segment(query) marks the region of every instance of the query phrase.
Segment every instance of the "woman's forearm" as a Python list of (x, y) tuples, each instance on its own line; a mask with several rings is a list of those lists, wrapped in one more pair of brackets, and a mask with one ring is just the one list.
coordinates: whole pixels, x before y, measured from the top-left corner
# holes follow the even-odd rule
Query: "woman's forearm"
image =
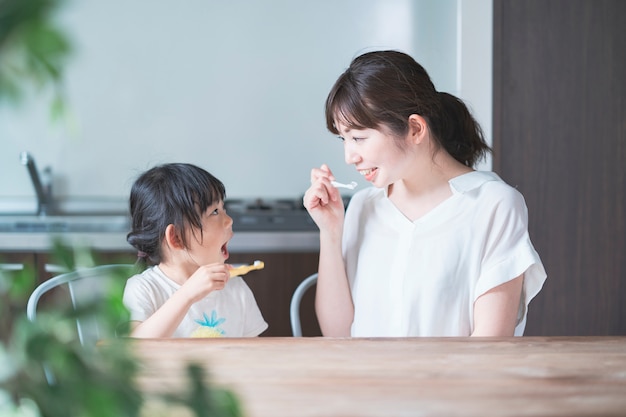
[(316, 312), (323, 336), (341, 337), (350, 336), (350, 331), (354, 316), (354, 309), (349, 285), (345, 270), (345, 266), (341, 251), (341, 233), (328, 233), (320, 232), (320, 255), (316, 296)]

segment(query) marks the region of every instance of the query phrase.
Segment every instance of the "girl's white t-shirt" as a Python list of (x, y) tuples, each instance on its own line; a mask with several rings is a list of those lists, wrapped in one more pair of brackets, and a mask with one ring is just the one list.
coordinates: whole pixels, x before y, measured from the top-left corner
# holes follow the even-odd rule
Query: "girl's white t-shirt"
[(524, 273), (524, 282), (515, 335), (522, 336), (525, 327), (528, 304), (540, 290), (546, 278), (544, 267), (529, 238), (528, 231), (527, 207), (521, 194), (501, 180), (495, 173), (475, 171), (455, 178), (449, 181), (453, 195), (419, 219), (411, 221), (402, 214), (387, 197), (386, 190), (372, 187), (358, 192), (352, 197), (346, 212), (343, 243), (343, 253), (355, 309), (351, 333), (354, 337), (449, 336), (470, 336), (473, 330), (473, 304), (481, 294)]
[[(257, 336), (267, 329), (268, 325), (264, 320), (252, 292), (242, 278), (237, 276), (229, 279), (224, 289), (211, 292), (201, 300), (193, 304), (172, 337), (250, 337)], [(157, 266), (153, 266), (127, 280), (123, 298), (125, 306), (130, 310), (131, 321), (144, 321), (155, 313), (181, 286), (166, 276)]]

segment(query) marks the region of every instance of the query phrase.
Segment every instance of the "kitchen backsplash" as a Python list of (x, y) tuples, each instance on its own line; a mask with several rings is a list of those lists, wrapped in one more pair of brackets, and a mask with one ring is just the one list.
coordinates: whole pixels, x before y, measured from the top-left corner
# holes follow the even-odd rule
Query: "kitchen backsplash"
[[(371, 49), (393, 48), (409, 52), (428, 69), (438, 89), (463, 96), (462, 79), (482, 96), (468, 97), (474, 109), (480, 110), (478, 98), (491, 96), (490, 61), (474, 62), (471, 75), (458, 74), (471, 66), (459, 65), (463, 55), (490, 57), (491, 37), (481, 32), (490, 23), (491, 1), (472, 2), (472, 14), (487, 9), (485, 17), (472, 15), (461, 26), (456, 15), (466, 13), (466, 7), (455, 0), (438, 1), (382, 0), (352, 0), (337, 2), (297, 2), (245, 0), (241, 2), (163, 2), (69, 2), (60, 17), (76, 46), (65, 77), (66, 95), (70, 112), (67, 119), (51, 126), (46, 102), (39, 95), (17, 107), (0, 106), (0, 199), (34, 200), (33, 185), (18, 157), (23, 150), (31, 152), (40, 170), (52, 167), (53, 195), (64, 198), (98, 198), (125, 200), (136, 175), (155, 164), (167, 162), (189, 162), (202, 166), (224, 181), (229, 198), (298, 198), (307, 189), (310, 169), (327, 162), (341, 182), (364, 182), (352, 167), (345, 165), (342, 142), (325, 130), (324, 100), (334, 81), (356, 55)], [(477, 115), (489, 133), (491, 117), (489, 109)], [(457, 45), (458, 30), (463, 30), (463, 45)], [(346, 31), (345, 15), (354, 23)]]

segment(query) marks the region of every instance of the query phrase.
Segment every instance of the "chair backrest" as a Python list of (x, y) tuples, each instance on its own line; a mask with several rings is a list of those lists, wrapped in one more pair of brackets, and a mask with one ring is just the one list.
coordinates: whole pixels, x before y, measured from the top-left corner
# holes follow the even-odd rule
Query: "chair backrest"
[(314, 273), (302, 281), (298, 286), (292, 296), (290, 306), (290, 317), (292, 332), (294, 337), (301, 337), (302, 333), (300, 315), (300, 305), (304, 295), (309, 288), (316, 284), (318, 276), (318, 274)]
[[(128, 278), (136, 272), (136, 266), (128, 264), (112, 264), (80, 269), (74, 271), (60, 274), (45, 281), (36, 288), (30, 296), (27, 305), (27, 316), (30, 321), (35, 321), (40, 298), (45, 294), (54, 289), (64, 285), (68, 287), (73, 309), (88, 305), (104, 295), (113, 279), (119, 279), (120, 276)], [(98, 340), (104, 337), (110, 337), (115, 335), (104, 334), (102, 327), (95, 317), (78, 317), (77, 322), (77, 331), (81, 345), (95, 345)]]
[(18, 263), (0, 263), (0, 272), (3, 271), (7, 272), (16, 271), (21, 271), (25, 268), (24, 264)]

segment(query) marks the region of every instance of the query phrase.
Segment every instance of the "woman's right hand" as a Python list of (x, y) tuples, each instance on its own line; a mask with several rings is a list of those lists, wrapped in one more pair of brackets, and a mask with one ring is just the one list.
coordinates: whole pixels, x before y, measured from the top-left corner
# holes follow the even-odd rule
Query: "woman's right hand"
[(327, 165), (323, 164), (320, 168), (314, 168), (311, 172), (311, 185), (304, 195), (303, 204), (314, 221), (321, 231), (341, 231), (344, 217), (344, 205), (340, 194), (337, 188), (331, 185), (331, 181), (335, 179), (331, 171)]

